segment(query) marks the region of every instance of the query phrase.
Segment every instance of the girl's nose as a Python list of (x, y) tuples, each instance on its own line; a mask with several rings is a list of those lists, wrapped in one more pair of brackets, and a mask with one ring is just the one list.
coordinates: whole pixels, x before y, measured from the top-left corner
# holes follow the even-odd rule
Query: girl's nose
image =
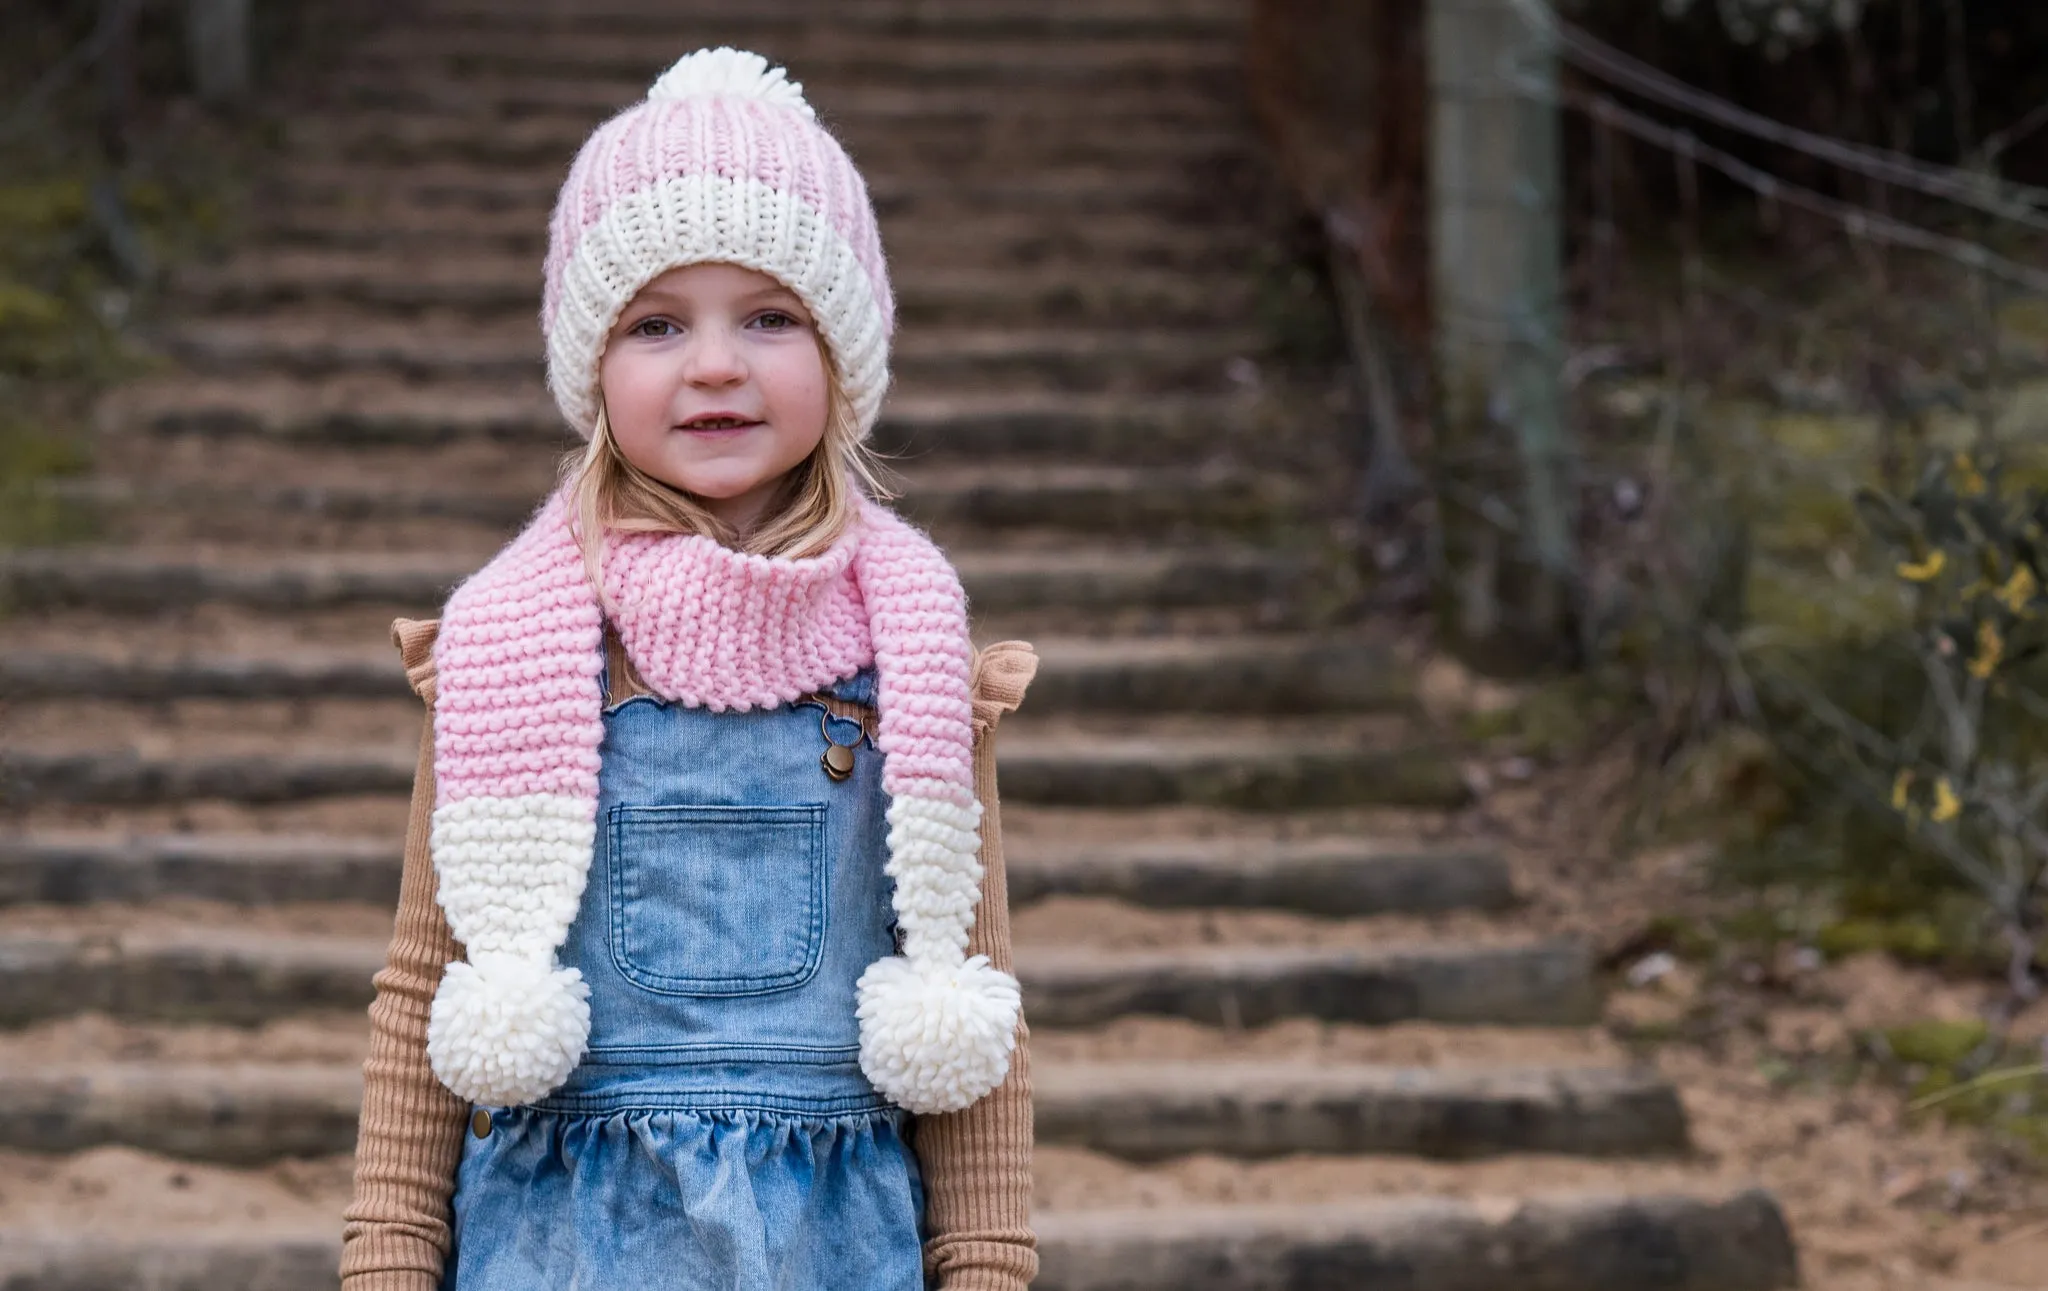
[(706, 328), (698, 331), (691, 339), (685, 355), (685, 378), (693, 384), (705, 386), (721, 386), (734, 384), (745, 379), (747, 372), (740, 350), (734, 339), (722, 329)]

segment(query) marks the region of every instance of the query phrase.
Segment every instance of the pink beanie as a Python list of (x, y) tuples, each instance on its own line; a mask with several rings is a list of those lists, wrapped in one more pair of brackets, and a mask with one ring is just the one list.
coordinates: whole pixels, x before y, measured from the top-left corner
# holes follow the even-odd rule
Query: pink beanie
[(598, 367), (608, 332), (631, 299), (651, 280), (670, 269), (699, 262), (729, 262), (765, 273), (784, 283), (803, 301), (820, 328), (863, 435), (873, 428), (888, 382), (888, 351), (895, 313), (875, 216), (864, 182), (839, 142), (820, 124), (798, 85), (755, 53), (719, 47), (687, 54), (653, 84), (647, 98), (597, 127), (574, 161), (551, 218), (541, 322), (546, 341), (548, 386), (569, 424), (586, 439), (593, 431), (600, 402)]

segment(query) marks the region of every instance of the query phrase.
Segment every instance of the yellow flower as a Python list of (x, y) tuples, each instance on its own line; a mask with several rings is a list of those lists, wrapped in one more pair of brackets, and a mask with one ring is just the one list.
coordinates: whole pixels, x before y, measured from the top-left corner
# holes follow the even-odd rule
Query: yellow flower
[(2024, 614), (2039, 589), (2039, 584), (2030, 566), (2020, 562), (2008, 581), (1997, 591), (1997, 596), (2014, 614)]
[(1909, 803), (1908, 793), (1913, 780), (1913, 772), (1909, 770), (1901, 770), (1895, 779), (1891, 800), (1894, 810), (1904, 811)]
[(1939, 575), (1945, 565), (1945, 552), (1936, 548), (1918, 563), (1900, 563), (1897, 567), (1898, 576), (1913, 582), (1927, 582)]
[(1957, 475), (1956, 486), (1959, 494), (1965, 497), (1976, 497), (1982, 495), (1987, 487), (1985, 478), (1979, 471), (1966, 453), (1958, 453), (1954, 460)]
[(1938, 823), (1951, 820), (1960, 814), (1961, 804), (1954, 792), (1948, 778), (1944, 776), (1938, 779), (1935, 785), (1935, 804), (1929, 818)]
[(1970, 674), (1979, 679), (1988, 678), (1997, 668), (2002, 658), (2003, 641), (1994, 624), (1987, 620), (1979, 625), (1977, 635), (1978, 655), (1967, 663)]

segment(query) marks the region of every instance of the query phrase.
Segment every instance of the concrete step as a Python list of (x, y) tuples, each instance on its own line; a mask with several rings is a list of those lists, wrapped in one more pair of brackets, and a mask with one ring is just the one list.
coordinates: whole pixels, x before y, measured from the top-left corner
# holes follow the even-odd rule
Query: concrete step
[(348, 902), (395, 908), (403, 856), (398, 843), (383, 839), (297, 834), (231, 835), (175, 834), (17, 833), (0, 839), (0, 905), (139, 903), (175, 898), (264, 906), (287, 903)]
[(1293, 1154), (1391, 1154), (1460, 1159), (1526, 1151), (1591, 1156), (1631, 1156), (1682, 1152), (1689, 1146), (1684, 1110), (1672, 1085), (1652, 1071), (1593, 1068), (1537, 1069), (1394, 1068), (1378, 1066), (1315, 1066), (1275, 1062), (1222, 1063), (1130, 1062), (1034, 1065), (1032, 1074), (1037, 1140), (1072, 1145), (1131, 1160), (1154, 1161), (1197, 1152), (1245, 1159)]
[[(1169, 267), (1201, 272), (1218, 263), (1250, 263), (1263, 246), (1251, 231), (1234, 223), (1164, 220), (1150, 213), (1102, 212), (1061, 217), (1052, 213), (988, 212), (964, 226), (958, 219), (899, 215), (882, 220), (883, 241), (892, 257), (940, 268), (1043, 264), (1088, 264), (1110, 272), (1133, 266)], [(478, 210), (451, 221), (445, 213), (393, 203), (302, 202), (281, 191), (251, 213), (251, 247), (381, 248), (416, 255), (449, 251), (524, 254), (537, 266), (545, 249), (546, 222), (523, 210)]]
[[(1405, 666), (1383, 649), (1346, 638), (1249, 636), (1236, 638), (1070, 638), (1037, 642), (1041, 663), (1026, 700), (1031, 712), (1232, 712), (1299, 713), (1406, 710), (1413, 700), (1413, 680)], [(393, 699), (409, 695), (394, 655), (387, 650), (346, 653), (297, 651), (287, 656), (181, 655), (147, 652), (12, 650), (0, 656), (0, 700), (25, 703), (88, 699), (158, 702), (182, 699), (268, 700)]]
[[(1041, 1211), (1033, 1216), (1042, 1267), (1032, 1285), (1040, 1291), (1535, 1291), (1784, 1291), (1798, 1284), (1797, 1261), (1787, 1223), (1771, 1195), (1754, 1190), (1727, 1195), (1562, 1196), (1555, 1199), (1367, 1199), (1311, 1205), (1188, 1206)], [(16, 1291), (333, 1291), (339, 1258), (339, 1223), (310, 1216), (264, 1225), (184, 1225), (158, 1232), (129, 1223), (0, 1231), (0, 1286)]]
[(94, 1011), (120, 1019), (250, 1025), (311, 1010), (363, 1010), (373, 996), (372, 977), (384, 965), (384, 939), (194, 926), (101, 932), (0, 933), (0, 1026), (17, 1026)]
[[(1193, 123), (1244, 122), (1250, 117), (1240, 74), (1206, 77), (1165, 69), (1146, 74), (1140, 83), (1127, 83), (1115, 76), (1064, 74), (1044, 55), (979, 81), (955, 71), (922, 78), (881, 69), (867, 78), (821, 68), (818, 75), (795, 65), (807, 97), (826, 125), (858, 148), (892, 124), (955, 119), (982, 120), (1028, 113), (1071, 122), (1077, 96), (1100, 103), (1103, 119), (1175, 119)], [(607, 69), (592, 68), (577, 76), (527, 75), (505, 64), (436, 67), (423, 63), (351, 63), (324, 82), (324, 109), (387, 111), (453, 118), (492, 116), (509, 121), (553, 114), (586, 114), (594, 123), (640, 100), (678, 45), (670, 45), (649, 61)]]
[[(979, 113), (851, 117), (834, 111), (829, 122), (859, 158), (864, 171), (914, 172), (958, 167), (957, 173), (1001, 167), (1113, 162), (1131, 165), (1182, 166), (1242, 162), (1256, 137), (1238, 122), (1222, 118), (1209, 125), (1149, 99), (1136, 99), (1117, 118), (1123, 128), (1111, 132), (1099, 128), (1106, 111), (1093, 103), (1026, 102), (1018, 111), (1001, 112), (1001, 99), (990, 96)], [(287, 123), (287, 142), (294, 149), (378, 163), (461, 161), (504, 166), (565, 165), (606, 114), (585, 107), (510, 118), (473, 114), (406, 112), (370, 109), (344, 115), (296, 118)]]
[(1275, 715), (1368, 711), (1403, 712), (1412, 710), (1415, 692), (1412, 672), (1385, 647), (1358, 639), (1317, 634), (1224, 636), (1208, 634), (1199, 636), (1071, 638), (1045, 637), (1035, 641), (1042, 663), (1025, 700), (1030, 712), (1097, 711), (1255, 713)]
[[(93, 532), (110, 541), (129, 542), (126, 534), (139, 520), (178, 517), (194, 531), (244, 530), (253, 524), (272, 524), (279, 534), (278, 549), (294, 549), (285, 521), (292, 519), (338, 523), (443, 520), (478, 526), (494, 539), (508, 537), (533, 513), (546, 488), (439, 489), (351, 482), (333, 486), (276, 484), (245, 486), (177, 481), (160, 476), (129, 479), (98, 475), (39, 481), (33, 491), (93, 520)], [(335, 546), (332, 527), (322, 527), (319, 542), (324, 546)], [(379, 451), (375, 445), (349, 451), (367, 454)]]
[[(1236, 205), (1253, 186), (1253, 174), (1208, 175), (1153, 168), (1132, 169), (1101, 163), (1033, 168), (1028, 174), (991, 177), (867, 175), (870, 198), (884, 224), (893, 217), (974, 218), (997, 211), (1078, 216), (1114, 212), (1213, 220)], [(467, 219), (470, 211), (516, 211), (545, 225), (562, 178), (552, 170), (514, 171), (453, 164), (376, 167), (315, 158), (279, 161), (268, 181), (294, 201), (339, 203), (365, 212), (384, 202), (442, 211), (444, 218)]]
[(1500, 853), (1483, 847), (1412, 844), (1371, 839), (1314, 838), (1297, 841), (1173, 838), (1115, 845), (1077, 844), (1055, 847), (1012, 841), (1005, 855), (1010, 901), (1019, 908), (1053, 896), (1109, 898), (1142, 908), (1218, 908), (1287, 910), (1339, 918), (1396, 913), (1434, 913), (1462, 909), (1502, 911), (1517, 902), (1509, 867)]
[[(829, 90), (838, 85), (969, 86), (986, 89), (1009, 84), (1091, 86), (1112, 83), (1126, 89), (1236, 82), (1242, 73), (1244, 54), (1226, 33), (1092, 33), (1084, 40), (1061, 33), (1040, 37), (1018, 32), (996, 41), (978, 32), (865, 32), (817, 26), (762, 34), (755, 51), (789, 70), (821, 107), (831, 104)], [(650, 84), (676, 56), (639, 33), (619, 33), (592, 25), (535, 39), (530, 33), (475, 26), (442, 28), (430, 38), (396, 23), (356, 42), (349, 52), (352, 67), (394, 75), (526, 75), (563, 79), (638, 77)]]
[[(244, 377), (280, 374), (305, 377), (360, 371), (415, 380), (539, 380), (544, 356), (539, 329), (526, 317), (507, 324), (397, 319), (374, 309), (329, 308), (309, 317), (293, 309), (274, 314), (244, 313), (192, 320), (163, 338), (163, 349), (192, 369)], [(1224, 385), (1231, 360), (1262, 354), (1261, 336), (1247, 329), (1202, 328), (1158, 329), (1045, 327), (910, 329), (899, 339), (890, 362), (896, 387), (987, 389), (994, 385), (1068, 390), (1171, 390)]]
[(1033, 1285), (1043, 1291), (1393, 1291), (1774, 1291), (1798, 1285), (1797, 1261), (1786, 1221), (1770, 1194), (1751, 1190), (1719, 1201), (1679, 1196), (1579, 1197), (1485, 1205), (1463, 1200), (1390, 1200), (1302, 1206), (1182, 1206), (1137, 1212), (1048, 1213), (1036, 1218), (1042, 1267)]
[(158, 757), (128, 748), (55, 751), (14, 747), (0, 750), (0, 806), (17, 809), (54, 803), (136, 807), (204, 801), (262, 805), (306, 802), (323, 798), (406, 794), (411, 790), (415, 759), (398, 748), (336, 749), (317, 754), (277, 754), (180, 752)]
[(108, 1145), (121, 1145), (177, 1158), (254, 1166), (283, 1158), (321, 1156), (354, 1151), (362, 1086), (360, 1063), (237, 1064), (116, 1062), (112, 1063), (0, 1066), (0, 1149), (44, 1153), (75, 1152)]
[[(73, 608), (125, 615), (188, 611), (206, 602), (289, 611), (357, 604), (388, 604), (425, 616), (442, 604), (449, 590), (478, 567), (479, 559), (460, 556), (307, 555), (278, 558), (194, 559), (141, 551), (79, 547), (0, 553), (0, 604), (31, 612)], [(1140, 604), (1162, 607), (1250, 603), (1290, 593), (1307, 570), (1298, 560), (1256, 548), (1220, 548), (1208, 551), (1034, 551), (959, 553), (952, 558), (977, 613), (1058, 607), (1069, 610), (1110, 609)]]
[[(1020, 908), (1057, 895), (1112, 898), (1137, 907), (1279, 909), (1340, 918), (1386, 914), (1509, 909), (1515, 898), (1506, 861), (1494, 850), (1332, 838), (1290, 842), (1227, 838), (1070, 846), (1013, 840), (1005, 857), (1011, 903)], [(305, 834), (255, 835), (56, 833), (0, 837), (0, 905), (137, 903), (169, 898), (200, 899), (257, 906), (309, 902), (353, 902), (390, 907), (397, 899), (402, 857), (395, 842)]]
[[(917, 155), (912, 145), (925, 140), (956, 152), (967, 140), (987, 139), (989, 154), (1008, 146), (1035, 165), (1117, 157), (1145, 162), (1164, 156), (1171, 165), (1175, 147), (1088, 139), (1091, 123), (1112, 120), (1158, 136), (1177, 131), (1223, 143), (1233, 135), (1239, 160), (1258, 138), (1249, 104), (1235, 81), (1180, 82), (1143, 88), (1101, 82), (1080, 93), (1057, 83), (1010, 80), (981, 85), (904, 85), (899, 82), (853, 82), (841, 78), (805, 87), (822, 120), (871, 177), (886, 172), (933, 174), (934, 158)], [(323, 85), (329, 122), (345, 114), (437, 122), (384, 131), (395, 147), (384, 158), (401, 161), (464, 155), (512, 166), (522, 152), (562, 170), (591, 128), (622, 109), (643, 99), (651, 77), (636, 75), (567, 78), (508, 75), (479, 70), (456, 76), (400, 73), (381, 68), (344, 68)], [(485, 132), (493, 122), (514, 139), (470, 154), (415, 151), (415, 146)], [(581, 122), (583, 132), (565, 140), (566, 125), (527, 126), (526, 122)], [(1027, 126), (1041, 137), (1024, 141), (1016, 133)]]
[[(1442, 810), (1462, 805), (1468, 793), (1457, 758), (1424, 744), (1406, 748), (1396, 735), (1368, 739), (1300, 729), (1268, 734), (1266, 725), (1237, 723), (1210, 737), (1137, 734), (1126, 736), (1039, 735), (1022, 726), (1002, 742), (1002, 793), (1008, 801), (1049, 806), (1130, 808), (1182, 805), (1262, 811), (1323, 807), (1384, 806)], [(413, 751), (395, 744), (322, 744), (318, 747), (215, 751), (202, 739), (171, 735), (145, 744), (53, 749), (34, 745), (0, 748), (0, 805), (15, 807), (60, 803), (134, 807), (206, 800), (263, 806), (362, 795), (403, 795), (412, 788)]]
[(1128, 36), (1178, 37), (1237, 33), (1243, 22), (1242, 5), (1222, 0), (849, 0), (832, 7), (823, 25), (816, 0), (711, 0), (682, 11), (659, 0), (515, 0), (504, 6), (489, 0), (436, 0), (416, 15), (426, 32), (480, 25), (488, 28), (552, 32), (567, 27), (586, 31), (596, 24), (643, 33), (675, 33), (678, 38), (710, 39), (711, 32), (744, 32), (791, 27), (874, 34), (946, 34), (1012, 38), (1053, 34), (1081, 37)]
[(449, 590), (477, 567), (475, 561), (436, 556), (297, 556), (280, 560), (184, 558), (145, 551), (77, 547), (0, 553), (0, 603), (17, 610), (49, 612), (68, 608), (118, 614), (162, 614), (214, 603), (289, 612), (355, 604), (387, 604), (425, 613), (443, 602)]
[(1081, 947), (1018, 947), (1015, 961), (1033, 1027), (1090, 1027), (1132, 1014), (1183, 1018), (1210, 1026), (1257, 1027), (1288, 1016), (1381, 1026), (1405, 1021), (1542, 1026), (1582, 1026), (1597, 1022), (1601, 1001), (1586, 948), (1570, 941), (1531, 943), (1388, 946), (1367, 950), (1340, 946), (1291, 949), (1236, 947), (1118, 951)]
[[(564, 449), (576, 442), (540, 386), (445, 382), (429, 387), (337, 377), (324, 379), (179, 379), (135, 383), (104, 402), (101, 415), (108, 429), (165, 434), (259, 435), (278, 440), (428, 445), (466, 439), (488, 439)], [(1001, 390), (983, 395), (892, 395), (871, 438), (879, 451), (897, 457), (985, 460), (989, 457), (1051, 455), (1102, 465), (1204, 462), (1250, 440), (1251, 405), (1239, 395), (1129, 395)]]
[[(1040, 1028), (1093, 1026), (1130, 1014), (1177, 1017), (1212, 1026), (1255, 1027), (1289, 1016), (1382, 1026), (1407, 1021), (1538, 1026), (1585, 1026), (1597, 1021), (1600, 1005), (1589, 952), (1574, 943), (1285, 948), (1201, 947), (1128, 952), (1079, 947), (1019, 946), (1016, 960), (1027, 1016)], [(0, 932), (0, 1026), (17, 1026), (94, 1011), (127, 1020), (252, 1024), (313, 1010), (366, 1008), (387, 947), (384, 936), (254, 930), (230, 927), (145, 925), (135, 928)]]
[[(224, 265), (184, 271), (174, 289), (190, 307), (238, 313), (281, 306), (337, 305), (400, 314), (449, 310), (517, 319), (523, 328), (539, 304), (541, 284), (536, 266), (523, 257), (476, 257), (409, 261), (373, 252), (298, 253), (286, 255), (245, 255)], [(1222, 267), (1200, 277), (1175, 271), (1130, 269), (1114, 274), (1034, 269), (941, 270), (905, 269), (893, 281), (899, 323), (956, 323), (972, 327), (1057, 320), (1103, 324), (1138, 316), (1152, 326), (1180, 323), (1204, 325), (1249, 315), (1253, 285), (1244, 275)]]
[[(1312, 501), (1303, 480), (1230, 469), (1186, 470), (1053, 466), (1030, 462), (909, 467), (895, 479), (893, 505), (948, 546), (984, 545), (1017, 530), (1121, 536), (1138, 542), (1172, 536), (1198, 540), (1201, 531), (1255, 535), (1302, 518)], [(374, 521), (377, 531), (363, 535), (363, 546), (376, 546), (383, 527), (393, 520), (454, 520), (480, 525), (488, 542), (508, 537), (534, 512), (542, 490), (528, 487), (448, 490), (408, 483), (389, 487), (376, 478), (325, 485), (246, 485), (168, 480), (159, 473), (130, 481), (104, 475), (65, 477), (39, 483), (34, 492), (98, 523), (97, 532), (115, 541), (146, 516), (181, 519), (188, 534), (228, 534), (256, 523), (274, 526), (276, 547), (291, 549), (286, 518), (322, 521), (314, 529), (321, 546), (352, 546), (331, 522)]]
[[(1682, 1152), (1688, 1147), (1685, 1116), (1674, 1089), (1653, 1071), (1598, 1069), (1427, 1069), (1263, 1063), (1128, 1063), (1039, 1063), (1032, 1070), (1037, 1141), (1076, 1146), (1134, 1161), (1154, 1161), (1197, 1152), (1242, 1158), (1303, 1154), (1387, 1154), (1463, 1159), (1518, 1152), (1620, 1157)], [(350, 1152), (355, 1146), (361, 1063), (233, 1064), (120, 1061), (0, 1064), (0, 1149), (59, 1154), (115, 1144), (169, 1156), (237, 1165)]]
[(1020, 717), (1001, 739), (1002, 794), (1006, 800), (1067, 807), (1132, 808), (1178, 804), (1256, 811), (1372, 806), (1450, 809), (1464, 805), (1470, 794), (1458, 757), (1430, 740), (1388, 729), (1366, 734), (1330, 729), (1331, 723), (1283, 728), (1270, 721), (1208, 719), (1200, 728), (1158, 733), (1101, 729), (1046, 729), (1047, 723)]

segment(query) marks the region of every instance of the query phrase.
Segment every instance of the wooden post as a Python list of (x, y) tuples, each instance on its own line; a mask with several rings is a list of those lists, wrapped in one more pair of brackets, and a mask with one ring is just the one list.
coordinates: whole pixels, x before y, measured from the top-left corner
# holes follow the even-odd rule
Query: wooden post
[(251, 88), (251, 57), (249, 33), (249, 0), (187, 0), (187, 47), (194, 82), (201, 100), (211, 103), (231, 103), (243, 100)]
[(1532, 24), (1514, 0), (1430, 0), (1426, 38), (1430, 85), (1430, 215), (1439, 540), (1439, 620), (1450, 646), (1483, 670), (1522, 671), (1571, 662), (1576, 653), (1576, 469), (1560, 401), (1563, 340), (1561, 185), (1556, 53), (1549, 33)]

